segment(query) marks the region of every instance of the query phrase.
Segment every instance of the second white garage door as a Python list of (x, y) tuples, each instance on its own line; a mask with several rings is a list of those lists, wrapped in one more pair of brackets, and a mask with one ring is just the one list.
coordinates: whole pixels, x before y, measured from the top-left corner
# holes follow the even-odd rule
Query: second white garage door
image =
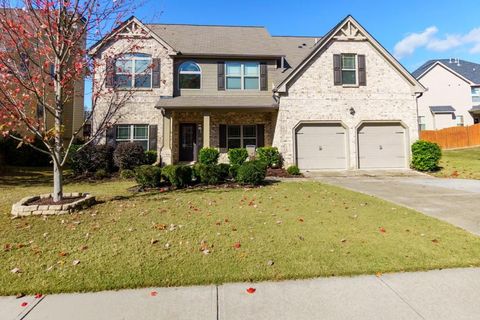
[(297, 163), (300, 169), (304, 170), (327, 169), (345, 169), (347, 165), (346, 150), (346, 130), (339, 124), (303, 124), (296, 130), (296, 139)]
[(406, 158), (405, 141), (406, 130), (398, 123), (377, 123), (375, 124), (363, 124), (358, 130), (358, 146), (359, 168), (406, 168)]

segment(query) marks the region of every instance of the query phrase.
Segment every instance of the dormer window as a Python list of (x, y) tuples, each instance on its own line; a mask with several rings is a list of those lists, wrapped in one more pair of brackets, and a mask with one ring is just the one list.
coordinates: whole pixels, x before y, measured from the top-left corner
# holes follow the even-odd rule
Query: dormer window
[(201, 89), (201, 70), (198, 64), (192, 61), (186, 61), (180, 65), (179, 70), (179, 89)]
[(134, 54), (126, 54), (116, 60), (115, 67), (115, 82), (118, 88), (152, 88), (152, 60), (151, 56), (147, 54), (136, 53)]

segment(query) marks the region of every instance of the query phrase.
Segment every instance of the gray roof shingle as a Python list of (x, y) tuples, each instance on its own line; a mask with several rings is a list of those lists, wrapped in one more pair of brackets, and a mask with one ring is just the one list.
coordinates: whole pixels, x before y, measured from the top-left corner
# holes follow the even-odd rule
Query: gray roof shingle
[(420, 67), (412, 73), (417, 79), (430, 67), (437, 62), (439, 62), (443, 64), (454, 71), (475, 84), (480, 84), (480, 64), (475, 63), (463, 60), (459, 60), (458, 65), (454, 59), (433, 59), (435, 60), (430, 60), (425, 63)]

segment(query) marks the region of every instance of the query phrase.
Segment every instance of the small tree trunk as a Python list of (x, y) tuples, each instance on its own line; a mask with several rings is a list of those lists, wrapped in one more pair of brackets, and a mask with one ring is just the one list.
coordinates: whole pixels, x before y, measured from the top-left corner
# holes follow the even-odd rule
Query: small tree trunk
[(55, 60), (55, 75), (54, 79), (55, 95), (55, 104), (54, 139), (54, 157), (53, 161), (54, 165), (54, 186), (53, 199), (55, 203), (63, 199), (63, 168), (62, 164), (63, 156), (63, 138), (62, 134), (63, 114), (63, 89), (61, 85), (62, 77), (62, 72), (60, 60), (59, 61), (58, 56)]
[(53, 167), (54, 185), (53, 198), (54, 202), (57, 202), (63, 199), (63, 169), (55, 160), (53, 161), (54, 169)]

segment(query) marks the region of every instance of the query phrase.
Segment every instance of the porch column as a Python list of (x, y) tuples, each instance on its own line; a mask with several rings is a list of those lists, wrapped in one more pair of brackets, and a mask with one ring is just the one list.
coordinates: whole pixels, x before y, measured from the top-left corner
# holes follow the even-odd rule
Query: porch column
[(162, 109), (163, 135), (162, 133), (163, 138), (163, 142), (161, 152), (161, 165), (167, 165), (172, 164), (172, 127), (173, 123), (172, 118), (172, 114)]
[(210, 129), (211, 131), (210, 124), (210, 113), (204, 113), (203, 116), (203, 147), (210, 147)]

